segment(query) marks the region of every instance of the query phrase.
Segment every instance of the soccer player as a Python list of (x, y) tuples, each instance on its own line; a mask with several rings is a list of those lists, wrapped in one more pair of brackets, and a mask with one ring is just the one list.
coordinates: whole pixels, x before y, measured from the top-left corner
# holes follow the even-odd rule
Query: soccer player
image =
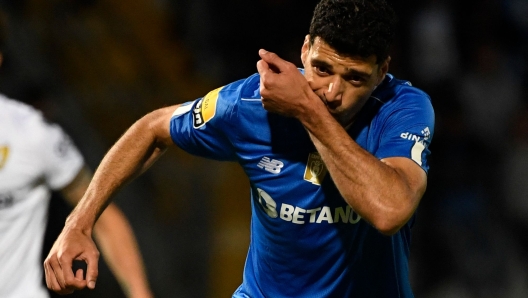
[[(49, 204), (52, 190), (59, 190), (67, 201), (73, 206), (81, 199), (93, 175), (86, 165), (82, 156), (71, 140), (58, 125), (49, 123), (44, 118), (41, 112), (26, 104), (0, 95), (0, 298), (18, 298), (22, 297), (41, 298), (50, 297), (42, 280), (43, 272), (41, 257)], [(125, 216), (115, 204), (110, 203), (94, 228), (94, 234), (109, 266), (128, 297), (153, 297), (147, 280), (139, 250), (132, 230)], [(0, 64), (3, 57), (0, 51)], [(80, 269), (77, 276), (82, 276)]]
[[(153, 111), (134, 123), (104, 157), (84, 197), (71, 214), (62, 233), (45, 262), (48, 285), (60, 294), (85, 287), (94, 288), (97, 275), (97, 254), (91, 238), (92, 227), (114, 193), (127, 182), (144, 171), (170, 146), (175, 144), (187, 152), (211, 159), (237, 161), (249, 177), (252, 207), (251, 240), (241, 285), (232, 297), (413, 297), (409, 276), (408, 262), (411, 230), (415, 211), (426, 189), (429, 148), (434, 129), (434, 113), (428, 94), (388, 73), (390, 59), (389, 52), (395, 25), (395, 13), (384, 0), (323, 0), (316, 6), (309, 31), (300, 50), (303, 70), (265, 50), (259, 50), (258, 73), (214, 90), (194, 101)], [(87, 280), (75, 278), (69, 267), (73, 258), (82, 258), (88, 261)]]

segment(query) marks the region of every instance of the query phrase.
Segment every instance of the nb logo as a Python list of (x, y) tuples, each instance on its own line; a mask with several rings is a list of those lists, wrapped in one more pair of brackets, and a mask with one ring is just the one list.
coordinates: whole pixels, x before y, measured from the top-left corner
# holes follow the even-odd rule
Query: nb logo
[(278, 160), (273, 159), (269, 160), (271, 159), (268, 157), (263, 157), (259, 163), (257, 165), (258, 167), (267, 171), (271, 173), (276, 174), (280, 173), (281, 169), (284, 165), (284, 163)]

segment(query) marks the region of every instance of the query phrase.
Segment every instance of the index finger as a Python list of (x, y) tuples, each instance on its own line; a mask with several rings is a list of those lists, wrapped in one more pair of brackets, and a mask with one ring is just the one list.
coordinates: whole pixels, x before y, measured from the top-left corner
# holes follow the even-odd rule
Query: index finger
[(287, 68), (289, 63), (281, 58), (275, 53), (262, 49), (259, 50), (259, 55), (262, 59), (262, 60), (266, 62), (269, 67), (273, 72), (278, 73), (282, 72)]
[(84, 280), (75, 278), (75, 276), (72, 268), (73, 260), (74, 258), (66, 255), (62, 255), (62, 256), (58, 258), (58, 262), (61, 268), (61, 272), (62, 274), (67, 288), (81, 289), (85, 287), (86, 286), (86, 282)]
[(82, 280), (69, 280), (64, 276), (68, 275), (68, 272), (71, 272), (71, 268), (64, 267), (68, 262), (68, 258), (62, 255), (62, 263), (60, 259), (56, 254), (52, 254), (52, 255), (48, 257), (44, 264), (46, 274), (46, 278), (47, 286), (52, 290), (62, 295), (71, 293), (75, 290), (84, 288), (86, 283)]

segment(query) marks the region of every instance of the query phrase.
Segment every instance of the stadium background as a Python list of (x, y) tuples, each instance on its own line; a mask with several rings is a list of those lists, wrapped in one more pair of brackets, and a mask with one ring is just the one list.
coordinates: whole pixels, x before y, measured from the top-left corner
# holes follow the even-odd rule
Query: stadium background
[[(400, 19), (390, 72), (411, 82), (431, 94), (437, 117), (436, 133), (433, 139), (429, 187), (417, 212), (410, 261), (413, 288), (417, 297), (528, 297), (528, 182), (528, 112), (527, 105), (528, 1), (524, 0), (409, 0), (392, 1)], [(223, 0), (0, 0), (8, 28), (4, 64), (0, 70), (0, 91), (42, 109), (50, 120), (60, 123), (72, 137), (94, 170), (107, 149), (138, 118), (153, 109), (194, 99), (219, 86), (255, 73), (258, 48), (265, 48), (300, 66), (299, 52), (316, 0)], [(115, 199), (130, 219), (137, 236), (152, 287), (157, 297), (229, 297), (239, 284), (249, 239), (249, 195), (247, 179), (236, 164), (214, 162), (192, 157), (176, 149), (169, 152), (143, 176), (128, 186)], [(102, 260), (97, 290), (76, 293), (70, 297), (122, 297), (121, 291)], [(55, 193), (52, 205), (45, 250), (49, 249), (69, 211)]]

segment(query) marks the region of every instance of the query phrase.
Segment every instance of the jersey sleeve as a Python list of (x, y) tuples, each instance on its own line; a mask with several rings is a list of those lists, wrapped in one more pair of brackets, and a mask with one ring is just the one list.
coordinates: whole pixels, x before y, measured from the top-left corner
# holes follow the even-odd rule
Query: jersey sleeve
[(380, 159), (392, 157), (406, 157), (413, 160), (427, 173), (429, 169), (428, 159), (431, 153), (429, 147), (431, 143), (434, 130), (434, 112), (429, 97), (423, 93), (415, 92), (417, 93), (405, 94), (406, 98), (399, 106), (384, 112), (386, 114), (380, 139), (380, 143), (375, 155)]
[(65, 133), (61, 127), (55, 124), (50, 124), (42, 121), (40, 139), (41, 147), (39, 151), (43, 155), (42, 158), (44, 169), (44, 178), (51, 189), (56, 190), (66, 187), (75, 177), (78, 174), (84, 163), (83, 157), (69, 136)]
[(234, 106), (239, 97), (241, 82), (236, 82), (231, 84), (215, 89), (203, 97), (191, 102), (184, 103), (174, 111), (170, 123), (170, 132), (173, 142), (179, 147), (185, 151), (195, 155), (218, 160), (225, 160), (232, 161), (236, 160), (236, 154), (231, 141), (235, 133), (234, 125)]

